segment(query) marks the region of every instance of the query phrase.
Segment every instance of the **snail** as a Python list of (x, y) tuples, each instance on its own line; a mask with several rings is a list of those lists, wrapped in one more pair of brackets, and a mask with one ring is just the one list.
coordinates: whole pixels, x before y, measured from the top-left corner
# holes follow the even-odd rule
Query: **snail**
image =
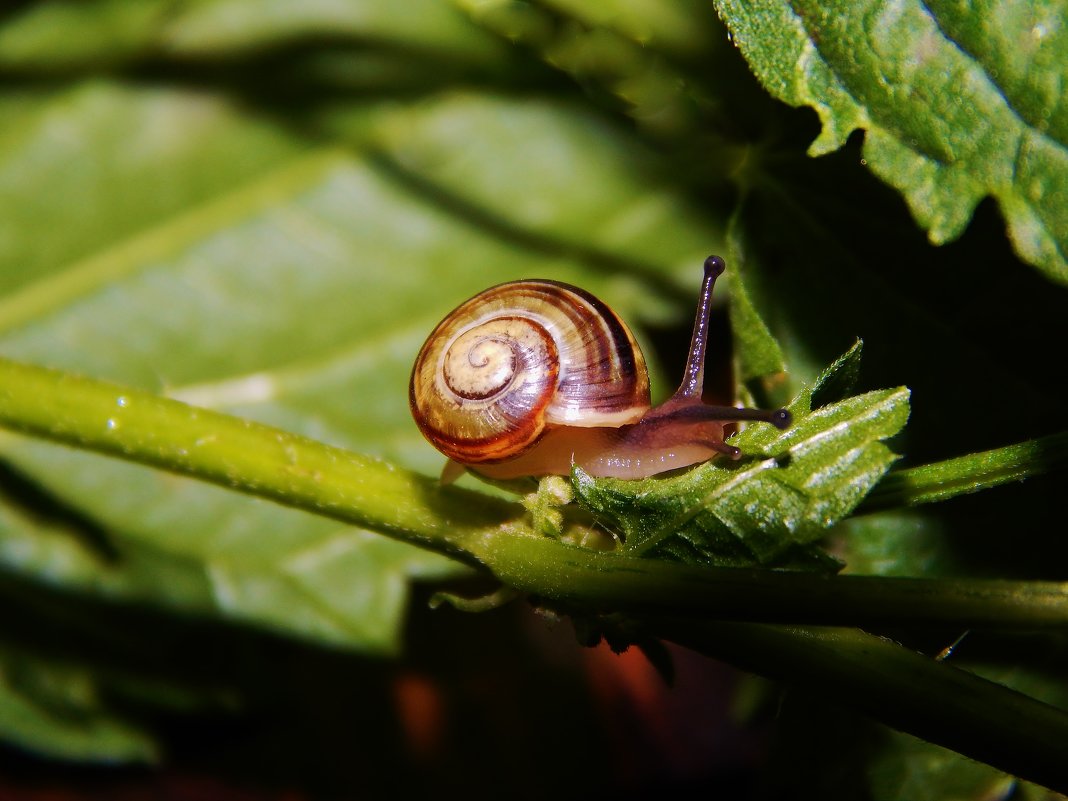
[(701, 399), (712, 287), (726, 265), (717, 255), (706, 259), (690, 350), (681, 386), (668, 400), (652, 408), (645, 360), (630, 330), (604, 303), (580, 288), (550, 280), (524, 280), (493, 286), (460, 305), (435, 328), (416, 357), (408, 395), (413, 416), (425, 438), (451, 460), (443, 476), (455, 477), (465, 467), (497, 479), (570, 473), (573, 463), (595, 477), (641, 478), (708, 460), (717, 455), (740, 459), (739, 449), (724, 442), (724, 422), (762, 421), (784, 430), (792, 421), (785, 408), (771, 411), (708, 405)]

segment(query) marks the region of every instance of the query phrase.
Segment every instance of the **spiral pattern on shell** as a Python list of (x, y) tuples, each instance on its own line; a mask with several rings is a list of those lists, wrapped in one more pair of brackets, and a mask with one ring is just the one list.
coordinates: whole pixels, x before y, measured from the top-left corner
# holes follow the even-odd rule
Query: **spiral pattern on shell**
[(637, 421), (650, 406), (646, 361), (630, 331), (606, 305), (582, 289), (550, 280), (525, 280), (494, 286), (460, 305), (435, 328), (420, 351), (413, 368), (410, 387), (411, 411), (424, 436), (450, 459), (467, 464), (505, 461), (533, 447), (548, 425), (618, 426)]

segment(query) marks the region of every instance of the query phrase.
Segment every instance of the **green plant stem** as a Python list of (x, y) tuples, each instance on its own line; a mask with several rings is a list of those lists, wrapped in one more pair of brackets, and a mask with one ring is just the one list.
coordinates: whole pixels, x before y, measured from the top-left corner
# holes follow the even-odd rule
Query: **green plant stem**
[(435, 481), (367, 457), (260, 424), (101, 381), (0, 359), (0, 426), (176, 472), (385, 533), (470, 560), (468, 543), (488, 531), (499, 531), (522, 516), (522, 507), (457, 487), (442, 491)]
[(1068, 431), (979, 453), (971, 454), (939, 462), (893, 471), (886, 476), (864, 501), (859, 510), (865, 512), (935, 502), (1060, 470), (1068, 469)]
[(770, 678), (824, 692), (830, 701), (862, 711), (895, 728), (949, 748), (1015, 775), (1063, 792), (1068, 790), (1068, 771), (1064, 768), (1065, 745), (1068, 741), (1068, 713), (943, 662), (939, 662), (885, 639), (853, 629), (796, 627), (720, 622), (698, 623), (688, 620), (650, 620), (651, 629), (658, 635)]
[(693, 567), (680, 564), (567, 547), (547, 538), (524, 536), (505, 543), (492, 542), (477, 554), (503, 583), (537, 596), (582, 609), (676, 614), (704, 618), (805, 623), (818, 625), (953, 624), (971, 628), (1068, 626), (1068, 583), (988, 580), (923, 579), (848, 575), (832, 576), (803, 572), (772, 571), (759, 569)]
[(832, 576), (751, 569), (694, 567), (575, 547), (532, 533), (523, 507), (436, 482), (385, 463), (266, 426), (103, 382), (0, 359), (0, 426), (159, 467), (371, 529), (485, 567), (506, 585), (548, 600), (597, 611), (629, 610), (712, 618), (843, 625), (947, 623), (968, 627), (1068, 625), (1068, 583)]

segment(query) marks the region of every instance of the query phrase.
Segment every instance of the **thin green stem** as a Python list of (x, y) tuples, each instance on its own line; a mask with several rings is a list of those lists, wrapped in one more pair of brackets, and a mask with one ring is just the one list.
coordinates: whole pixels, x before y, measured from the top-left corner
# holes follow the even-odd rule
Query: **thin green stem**
[(864, 501), (859, 511), (865, 512), (935, 502), (1060, 470), (1068, 469), (1068, 431), (995, 449), (889, 473)]
[(594, 610), (627, 610), (710, 618), (833, 624), (950, 623), (967, 627), (1068, 625), (1068, 583), (832, 576), (750, 569), (694, 567), (575, 547), (532, 533), (523, 507), (448, 486), (384, 463), (266, 426), (103, 382), (0, 359), (0, 426), (170, 470), (371, 529), (484, 566), (506, 585), (552, 601)]

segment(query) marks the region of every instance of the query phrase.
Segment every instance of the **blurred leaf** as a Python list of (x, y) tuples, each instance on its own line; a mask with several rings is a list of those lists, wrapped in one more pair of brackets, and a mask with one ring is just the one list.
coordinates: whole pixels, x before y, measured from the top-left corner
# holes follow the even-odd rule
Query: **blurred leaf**
[[(7, 296), (0, 297), (0, 347), (5, 355), (152, 388), (201, 406), (219, 408), (437, 473), (442, 459), (419, 437), (404, 402), (412, 354), (447, 309), (488, 285), (532, 273), (582, 284), (626, 310), (629, 302), (654, 314), (649, 292), (623, 276), (599, 274), (578, 261), (505, 238), (376, 162), (338, 150), (307, 151), (240, 116), (208, 94), (138, 90), (99, 84), (85, 91), (43, 99), (0, 159), (0, 186), (9, 186), (5, 259), (25, 269), (8, 272)], [(248, 621), (318, 640), (374, 651), (396, 650), (409, 579), (462, 575), (466, 570), (441, 557), (310, 516), (123, 463), (5, 435), (0, 441), (7, 462), (101, 536), (118, 560), (104, 565), (98, 552), (60, 522), (33, 518), (11, 497), (2, 531), (9, 568), (63, 585)], [(488, 124), (525, 129), (522, 140), (499, 139), (492, 163), (527, 164), (526, 176), (548, 172), (507, 153), (569, 148), (598, 191), (578, 196), (569, 181), (542, 181), (539, 205), (564, 222), (584, 210), (609, 218), (649, 205), (644, 184), (628, 165), (649, 156), (607, 127), (592, 130), (586, 113), (562, 104), (507, 103), (470, 97), (405, 115), (409, 137), (431, 137), (443, 118), (468, 133)], [(707, 241), (705, 221), (675, 217), (679, 201), (665, 191), (653, 205), (658, 211), (635, 235), (660, 237), (666, 220), (675, 243)], [(44, 183), (51, 200), (39, 210), (20, 201)], [(92, 148), (86, 173), (57, 166), (77, 159), (78, 148)], [(59, 139), (40, 135), (59, 126), (66, 132)], [(701, 258), (686, 265), (692, 284)], [(191, 125), (194, 136), (174, 136)]]
[(278, 129), (241, 114), (222, 98), (177, 90), (120, 89), (107, 84), (91, 83), (81, 88), (28, 101), (18, 116), (6, 116), (4, 136), (0, 138), (0, 260), (0, 332), (20, 324), (69, 294), (73, 295), (136, 268), (144, 242), (133, 238), (139, 232), (277, 167), (300, 152), (301, 146)]
[(243, 620), (310, 639), (375, 652), (396, 652), (407, 597), (406, 580), (463, 574), (463, 569), (441, 556), (319, 518), (123, 463), (44, 444), (5, 437), (2, 446), (27, 474), (39, 474), (39, 481), (107, 533), (108, 553), (88, 542), (85, 531), (32, 519), (10, 506), (0, 518), (0, 561), (5, 568), (73, 590), (80, 589), (128, 601), (146, 601), (188, 613)]
[[(1036, 785), (1016, 780), (992, 768), (930, 743), (880, 727), (880, 734), (868, 757), (868, 778), (875, 798), (890, 801), (920, 799), (964, 799), (1015, 798), (1040, 800), (1060, 797)], [(1064, 709), (1068, 696), (1063, 679), (1065, 639), (1056, 633), (1048, 637), (1009, 632), (1000, 635), (988, 633), (966, 633), (948, 658), (959, 666), (963, 663), (979, 675)], [(1028, 650), (1037, 657), (1024, 665), (1018, 657)]]
[(92, 673), (83, 669), (51, 662), (0, 644), (0, 738), (20, 743), (24, 747), (49, 757), (94, 762), (152, 762), (157, 756), (155, 743), (149, 735), (109, 710), (100, 697), (100, 688)]
[(724, 48), (723, 32), (705, 6), (692, 0), (664, 5), (627, 0), (593, 4), (562, 0), (539, 3), (516, 3), (509, 0), (454, 0), (475, 22), (509, 40), (522, 43), (541, 55), (547, 64), (572, 76), (576, 81), (631, 116), (642, 128), (660, 137), (674, 138), (697, 130), (702, 111), (714, 102), (699, 81), (700, 71), (686, 71), (685, 62), (707, 62), (709, 54)]
[(898, 732), (887, 731), (881, 747), (870, 763), (868, 773), (873, 800), (878, 801), (930, 801), (1008, 798), (1012, 792), (1016, 783), (1012, 778), (986, 765), (968, 759), (948, 750)]
[(233, 57), (237, 51), (262, 49), (293, 41), (349, 38), (371, 43), (376, 47), (427, 51), (437, 57), (469, 61), (494, 61), (502, 55), (502, 45), (469, 23), (447, 3), (430, 0), (410, 0), (402, 7), (387, 0), (357, 0), (345, 3), (316, 0), (295, 3), (273, 0), (143, 0), (134, 4), (120, 0), (49, 0), (28, 5), (0, 30), (0, 67), (17, 70), (50, 72), (88, 67), (100, 68), (146, 56), (193, 57)]
[(866, 130), (864, 156), (874, 172), (903, 193), (915, 217), (937, 244), (959, 237), (979, 201), (989, 193), (998, 199), (1017, 253), (1055, 279), (1068, 282), (1068, 119), (1058, 97), (1068, 76), (1068, 47), (1061, 3), (984, 3), (977, 13), (948, 3), (856, 4), (845, 6), (811, 0), (790, 4), (772, 1), (752, 4), (723, 0), (716, 4), (735, 40), (766, 89), (791, 105), (811, 105), (820, 115), (824, 130), (811, 148), (814, 155), (840, 147), (855, 128)]
[[(821, 565), (816, 550), (801, 548), (821, 537), (829, 526), (847, 516), (897, 458), (881, 441), (899, 432), (908, 418), (908, 389), (898, 388), (852, 397), (807, 413), (809, 396), (805, 393), (791, 406), (796, 420), (785, 432), (756, 423), (731, 440), (748, 458), (732, 464), (718, 459), (674, 478), (633, 481), (591, 478), (576, 468), (575, 488), (583, 504), (624, 536), (624, 551), (718, 565)], [(845, 356), (824, 375), (831, 376), (848, 368), (850, 360)]]
[(87, 2), (72, 2), (68, 0), (46, 0), (28, 5), (0, 28), (0, 67), (15, 71), (22, 70), (63, 71), (91, 64), (102, 66), (121, 63), (148, 50), (177, 5), (173, 0), (143, 0), (134, 4), (120, 0), (91, 0)]
[(221, 52), (227, 53), (246, 48), (260, 48), (280, 41), (316, 37), (354, 37), (381, 47), (429, 51), (464, 60), (496, 58), (503, 49), (501, 43), (470, 24), (446, 2), (435, 0), (412, 0), (402, 5), (384, 0), (358, 0), (342, 3), (325, 0), (310, 0), (296, 4), (280, 0), (209, 0), (184, 3), (184, 13), (176, 16), (167, 26), (165, 44), (171, 51), (184, 54)]
[[(943, 799), (955, 801), (992, 801), (1016, 796), (1011, 794), (1026, 787), (998, 770), (912, 736), (891, 730), (836, 704), (826, 695), (795, 690), (777, 699), (778, 726), (766, 792), (771, 797), (866, 798), (874, 801), (919, 801), (923, 799)], [(836, 755), (835, 767), (829, 769), (823, 757), (828, 751)]]
[(708, 21), (701, 0), (682, 0), (668, 5), (648, 0), (608, 0), (595, 4), (586, 3), (581, 0), (547, 0), (543, 5), (581, 21), (590, 28), (614, 30), (639, 44), (673, 53), (677, 56), (700, 54), (710, 46), (708, 35)]
[[(379, 144), (408, 178), (441, 200), (460, 203), (472, 213), (523, 239), (520, 244), (543, 248), (547, 255), (573, 252), (586, 259), (589, 269), (644, 272), (672, 276), (681, 286), (697, 287), (701, 264), (709, 254), (724, 251), (724, 226), (671, 185), (666, 161), (635, 140), (623, 136), (601, 118), (575, 105), (553, 101), (533, 102), (488, 96), (454, 95), (399, 112), (385, 119)], [(696, 288), (686, 294), (696, 298)]]
[(937, 518), (910, 510), (897, 510), (854, 517), (841, 521), (831, 534), (835, 553), (846, 562), (848, 572), (869, 575), (904, 576), (927, 576), (952, 575), (960, 571), (945, 540), (945, 533)]

